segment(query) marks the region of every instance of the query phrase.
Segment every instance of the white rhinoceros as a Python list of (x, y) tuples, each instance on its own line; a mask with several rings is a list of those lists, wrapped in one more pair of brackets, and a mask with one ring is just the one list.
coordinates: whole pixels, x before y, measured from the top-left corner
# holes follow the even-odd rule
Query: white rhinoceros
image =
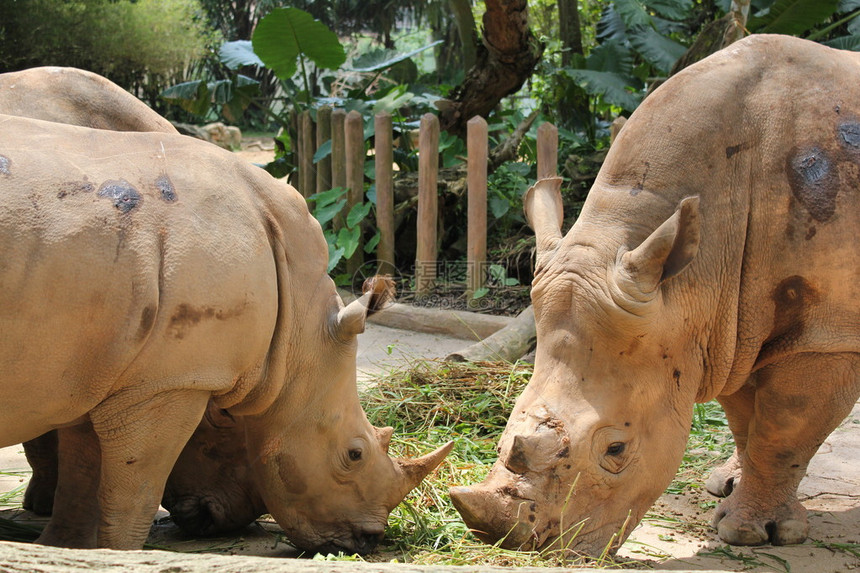
[(538, 339), (534, 376), (516, 403), (499, 445), (499, 458), (484, 483), (452, 489), (453, 503), (481, 539), (516, 548), (564, 548), (596, 554), (617, 548), (672, 479), (684, 453), (694, 403), (717, 398), (724, 407), (735, 439), (738, 461), (716, 472), (722, 478), (742, 471), (743, 477), (715, 512), (719, 536), (729, 544), (798, 543), (807, 537), (806, 511), (796, 498), (796, 488), (818, 446), (849, 412), (860, 394), (860, 250), (854, 245), (860, 226), (860, 55), (788, 37), (758, 35), (739, 42), (676, 75), (648, 97), (627, 122), (610, 151), (576, 223), (564, 237), (558, 180), (540, 180), (525, 198), (527, 214), (537, 237), (538, 260), (532, 292)]
[[(243, 527), (267, 512), (250, 470), (245, 442), (244, 420), (219, 409), (210, 402), (206, 414), (181, 453), (168, 478), (161, 504), (169, 510), (175, 523), (191, 535), (217, 534)], [(132, 95), (107, 79), (90, 72), (73, 68), (40, 67), (0, 75), (0, 113), (73, 125), (118, 131), (134, 131), (178, 133), (171, 124)], [(23, 506), (39, 514), (52, 514), (58, 473), (57, 439), (56, 430), (22, 444), (33, 472), (24, 496)], [(66, 488), (83, 494), (88, 483), (78, 481), (79, 475), (73, 465), (66, 473)], [(75, 455), (63, 458), (75, 463)]]
[(416, 460), (391, 460), (386, 453), (392, 431), (370, 426), (359, 404), (355, 379), (356, 335), (363, 330), (366, 316), (381, 305), (382, 284), (345, 308), (326, 272), (328, 246), (298, 192), (226, 151), (186, 137), (164, 133), (124, 133), (85, 128), (3, 115), (0, 121), (0, 366), (0, 446), (12, 445), (60, 428), (60, 467), (75, 468), (90, 487), (71, 492), (60, 475), (54, 514), (40, 541), (48, 544), (138, 549), (145, 539), (170, 469), (201, 418), (209, 400), (244, 420), (253, 473), (266, 506), (292, 542), (302, 549), (369, 551), (382, 536), (388, 513), (446, 454), (451, 444)]

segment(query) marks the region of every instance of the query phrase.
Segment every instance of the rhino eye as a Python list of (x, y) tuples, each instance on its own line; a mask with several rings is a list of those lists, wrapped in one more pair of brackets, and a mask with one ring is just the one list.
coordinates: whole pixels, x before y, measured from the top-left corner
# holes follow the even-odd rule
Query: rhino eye
[(620, 455), (624, 452), (626, 445), (624, 442), (614, 442), (608, 446), (606, 451), (606, 455), (612, 456), (616, 456)]
[(350, 449), (348, 453), (350, 461), (357, 461), (361, 460), (362, 456), (362, 451), (363, 450), (355, 448), (357, 449)]

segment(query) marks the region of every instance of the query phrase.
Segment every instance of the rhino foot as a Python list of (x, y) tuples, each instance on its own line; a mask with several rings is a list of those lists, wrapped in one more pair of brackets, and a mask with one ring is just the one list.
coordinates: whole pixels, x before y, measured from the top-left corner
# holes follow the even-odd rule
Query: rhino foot
[(52, 514), (54, 502), (54, 496), (56, 484), (56, 475), (49, 479), (41, 480), (35, 472), (27, 486), (22, 504), (23, 508), (41, 516), (48, 516)]
[(730, 458), (721, 466), (713, 470), (705, 482), (705, 487), (708, 492), (717, 497), (728, 497), (738, 486), (740, 482), (742, 473), (741, 461), (736, 449)]
[(731, 545), (752, 546), (770, 543), (774, 545), (789, 545), (802, 543), (807, 537), (809, 528), (804, 507), (794, 499), (791, 503), (765, 510), (755, 510), (748, 506), (743, 506), (729, 498), (722, 502), (715, 515), (714, 524), (717, 528), (719, 536), (723, 541)]

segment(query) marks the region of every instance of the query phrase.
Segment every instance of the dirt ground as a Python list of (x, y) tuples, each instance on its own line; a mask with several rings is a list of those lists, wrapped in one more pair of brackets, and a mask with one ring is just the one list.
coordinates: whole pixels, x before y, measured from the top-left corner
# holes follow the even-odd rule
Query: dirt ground
[[(619, 559), (631, 567), (670, 570), (770, 571), (789, 572), (848, 572), (860, 570), (860, 406), (859, 402), (851, 414), (827, 440), (814, 458), (800, 489), (800, 497), (809, 512), (810, 539), (802, 545), (786, 547), (735, 548), (721, 542), (710, 525), (717, 500), (701, 489), (685, 495), (663, 495), (620, 550)], [(370, 324), (367, 334), (359, 337), (359, 369), (366, 377), (399, 361), (443, 356), (462, 347), (463, 341), (435, 335), (425, 335)], [(203, 551), (242, 555), (289, 557), (295, 554), (279, 534), (276, 524), (261, 522), (236, 536), (202, 541), (186, 541), (163, 513), (152, 529), (149, 544), (184, 551)], [(0, 495), (17, 490), (21, 494), (29, 476), (20, 446), (0, 449)], [(255, 163), (266, 163), (272, 157), (271, 144), (263, 140), (257, 144), (246, 140), (242, 154)], [(0, 507), (0, 517), (30, 520), (34, 517), (13, 506), (17, 497), (13, 495), (9, 504)]]

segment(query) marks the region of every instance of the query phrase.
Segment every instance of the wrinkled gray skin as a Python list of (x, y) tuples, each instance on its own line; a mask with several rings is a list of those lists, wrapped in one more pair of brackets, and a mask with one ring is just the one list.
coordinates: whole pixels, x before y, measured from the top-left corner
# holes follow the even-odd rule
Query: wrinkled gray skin
[[(393, 460), (386, 455), (392, 430), (371, 427), (359, 405), (355, 377), (356, 336), (363, 330), (366, 316), (383, 305), (385, 288), (375, 288), (345, 308), (326, 272), (327, 248), (320, 229), (298, 192), (236, 157), (201, 141), (165, 133), (120, 133), (2, 115), (0, 119), (0, 242), (4, 255), (0, 275), (0, 403), (0, 446), (24, 442), (59, 428), (59, 478), (52, 517), (40, 540), (48, 544), (83, 547), (140, 548), (176, 459), (198, 425), (211, 397), (216, 406), (244, 419), (252, 475), (266, 506), (298, 548), (367, 552), (380, 540), (389, 512), (449, 452), (451, 444), (417, 460)], [(68, 486), (63, 474), (78, 476), (76, 489)]]
[[(179, 457), (168, 479), (162, 503), (179, 527), (192, 536), (214, 535), (245, 527), (267, 511), (251, 475), (244, 438), (244, 423), (209, 403), (206, 414)], [(118, 131), (178, 133), (171, 124), (129, 93), (101, 76), (76, 68), (40, 67), (0, 75), (0, 113), (86, 127)], [(57, 483), (57, 432), (53, 431), (23, 444), (26, 456), (33, 470), (23, 501), (23, 507), (41, 515), (51, 515)], [(81, 490), (82, 484), (68, 484), (68, 488)]]
[(860, 257), (856, 242), (860, 224), (860, 55), (788, 37), (756, 35), (741, 41), (673, 77), (653, 93), (630, 118), (613, 145), (575, 225), (563, 237), (559, 180), (540, 180), (524, 198), (527, 215), (536, 234), (538, 257), (532, 293), (538, 340), (533, 378), (516, 404), (499, 444), (499, 457), (484, 483), (451, 489), (452, 500), (466, 522), (483, 540), (514, 548), (565, 548), (592, 554), (616, 550), (673, 477), (683, 455), (694, 403), (717, 398), (725, 409), (735, 439), (737, 455), (710, 480), (710, 488), (725, 497), (716, 512), (716, 526), (723, 541), (740, 545), (801, 543), (808, 534), (806, 511), (796, 498), (796, 489), (816, 448), (850, 411), (860, 392)]

